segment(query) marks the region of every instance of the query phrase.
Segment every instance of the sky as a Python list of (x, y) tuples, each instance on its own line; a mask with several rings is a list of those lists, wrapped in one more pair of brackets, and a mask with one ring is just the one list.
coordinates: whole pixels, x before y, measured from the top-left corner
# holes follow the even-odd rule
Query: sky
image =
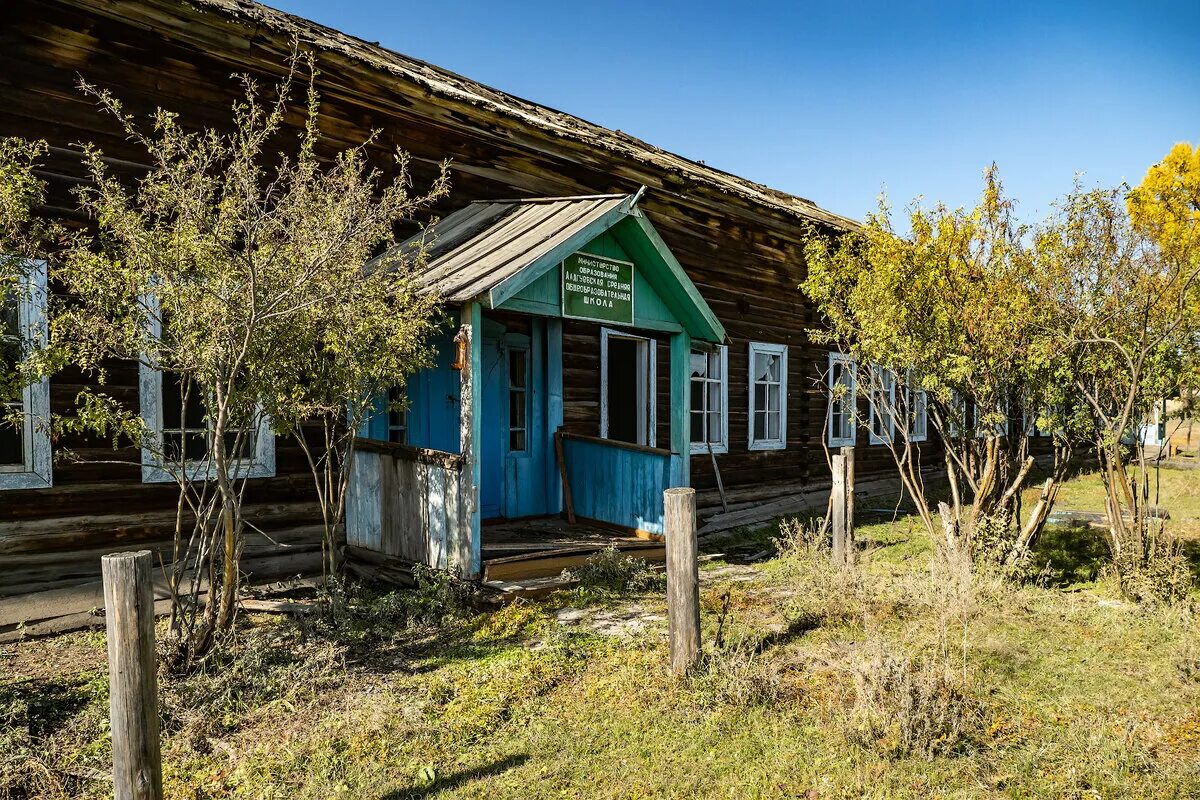
[(900, 209), (917, 197), (958, 207), (976, 202), (983, 169), (994, 160), (1023, 221), (1032, 222), (1051, 210), (1052, 201), (1068, 191), (1077, 172), (1087, 184), (1134, 183), (1179, 140), (1200, 144), (1200, 0), (1067, 3), (949, 3), (653, 2), (581, 2), (345, 0), (266, 0), (269, 4), (528, 99), (638, 137), (656, 146), (811, 200), (832, 211), (858, 219), (875, 208), (881, 191)]

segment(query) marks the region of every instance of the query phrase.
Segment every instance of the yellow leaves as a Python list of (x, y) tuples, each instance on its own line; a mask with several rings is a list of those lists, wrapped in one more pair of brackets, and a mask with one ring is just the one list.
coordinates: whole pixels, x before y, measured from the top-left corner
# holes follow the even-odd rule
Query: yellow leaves
[(1179, 142), (1171, 149), (1162, 161), (1149, 168), (1141, 184), (1130, 192), (1127, 202), (1128, 211), (1135, 226), (1151, 238), (1168, 254), (1186, 261), (1200, 259), (1200, 147), (1193, 148), (1189, 143)]

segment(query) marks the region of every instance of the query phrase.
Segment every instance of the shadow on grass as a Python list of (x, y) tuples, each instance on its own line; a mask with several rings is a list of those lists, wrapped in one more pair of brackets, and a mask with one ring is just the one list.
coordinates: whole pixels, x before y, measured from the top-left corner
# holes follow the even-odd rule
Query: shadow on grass
[(474, 768), (443, 776), (439, 776), (427, 785), (390, 791), (381, 796), (379, 800), (415, 800), (434, 796), (442, 792), (457, 788), (476, 780), (501, 774), (509, 770), (523, 765), (530, 757), (526, 754), (515, 754)]
[[(27, 724), (29, 735), (35, 739), (51, 736), (67, 725), (97, 698), (96, 689), (89, 681), (88, 676), (73, 680), (49, 680), (27, 681), (0, 687), (0, 723)], [(18, 713), (23, 705), (24, 713)]]
[(1111, 559), (1109, 546), (1101, 532), (1086, 526), (1071, 527), (1065, 526), (1052, 526), (1043, 531), (1031, 553), (1031, 558), (1035, 569), (1044, 571), (1046, 585), (1059, 588), (1095, 581), (1104, 567)]

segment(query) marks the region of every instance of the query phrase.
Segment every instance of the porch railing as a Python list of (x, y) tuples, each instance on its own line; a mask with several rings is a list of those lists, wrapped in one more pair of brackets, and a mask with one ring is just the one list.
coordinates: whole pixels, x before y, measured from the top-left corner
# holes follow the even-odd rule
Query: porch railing
[(664, 533), (663, 491), (671, 487), (672, 455), (670, 450), (559, 431), (556, 435), (560, 438), (567, 483), (575, 514), (579, 517), (620, 526), (656, 536)]
[(460, 492), (460, 479), (463, 462), (461, 455), (362, 438), (356, 438), (346, 511), (347, 544), (445, 570), (455, 560), (452, 549), (464, 539), (464, 533), (469, 526)]

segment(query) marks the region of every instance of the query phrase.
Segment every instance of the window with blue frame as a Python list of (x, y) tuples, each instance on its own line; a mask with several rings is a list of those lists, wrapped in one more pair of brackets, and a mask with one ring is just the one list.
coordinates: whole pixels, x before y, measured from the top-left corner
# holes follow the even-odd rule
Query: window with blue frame
[(509, 452), (526, 452), (528, 448), (529, 390), (529, 350), (509, 346), (508, 351), (508, 371), (509, 431)]
[(408, 411), (404, 404), (406, 398), (404, 386), (393, 386), (388, 392), (388, 414), (387, 441), (394, 443), (406, 444), (408, 440)]

